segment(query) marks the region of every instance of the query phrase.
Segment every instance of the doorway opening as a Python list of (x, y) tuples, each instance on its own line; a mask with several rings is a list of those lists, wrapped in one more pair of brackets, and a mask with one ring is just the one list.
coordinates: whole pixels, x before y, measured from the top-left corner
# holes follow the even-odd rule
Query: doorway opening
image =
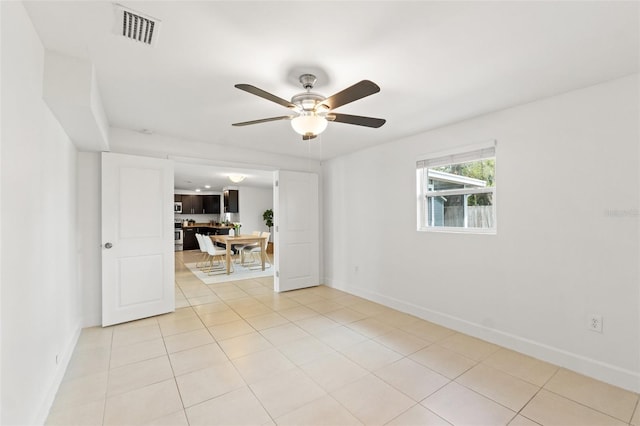
[[(247, 167), (174, 161), (174, 202), (176, 241), (175, 261), (176, 283), (176, 308), (188, 305), (190, 297), (198, 297), (198, 289), (206, 296), (201, 285), (223, 287), (234, 282), (259, 279), (273, 290), (273, 241), (272, 230), (267, 226), (263, 217), (267, 211), (274, 211), (274, 171)], [(230, 244), (230, 264), (227, 270), (225, 255), (211, 257), (203, 244), (209, 241), (199, 240), (203, 237), (213, 240), (216, 252), (226, 253), (225, 235), (238, 234), (247, 239), (256, 234), (266, 238), (267, 247), (263, 271), (260, 250), (252, 250), (252, 246), (258, 247), (263, 240), (244, 241), (240, 244)]]

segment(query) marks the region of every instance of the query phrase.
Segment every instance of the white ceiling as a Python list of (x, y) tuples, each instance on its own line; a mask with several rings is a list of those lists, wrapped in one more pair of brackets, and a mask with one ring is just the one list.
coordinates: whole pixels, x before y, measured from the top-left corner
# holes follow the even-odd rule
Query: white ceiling
[[(268, 188), (273, 187), (273, 171), (249, 169), (241, 168), (184, 162), (176, 161), (174, 170), (175, 176), (174, 189), (191, 190), (199, 189), (203, 191), (222, 191), (223, 187), (234, 186), (241, 188), (245, 186)], [(230, 174), (237, 174), (242, 175), (246, 178), (240, 183), (234, 183), (229, 180)]]
[[(156, 133), (206, 142), (316, 159), (335, 157), (478, 115), (626, 75), (639, 71), (639, 2), (547, 2), (305, 1), (266, 1), (249, 2), (237, 1), (126, 1), (121, 4), (163, 21), (154, 48), (114, 35), (114, 3), (97, 1), (28, 2), (26, 7), (46, 48), (65, 54), (87, 58), (94, 62), (104, 107), (111, 126), (136, 130), (148, 129)], [(286, 120), (245, 127), (231, 127), (231, 123), (288, 114), (285, 108), (234, 88), (235, 83), (250, 83), (287, 100), (302, 90), (296, 81), (298, 73), (313, 71), (321, 77), (314, 91), (328, 96), (366, 78), (379, 84), (382, 92), (341, 107), (338, 112), (384, 118), (388, 121), (380, 130), (332, 122), (318, 139), (303, 143)]]

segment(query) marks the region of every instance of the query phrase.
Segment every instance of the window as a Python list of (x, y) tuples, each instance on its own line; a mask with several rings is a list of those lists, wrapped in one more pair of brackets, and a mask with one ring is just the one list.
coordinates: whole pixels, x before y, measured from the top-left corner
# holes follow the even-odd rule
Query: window
[(496, 233), (495, 201), (496, 197), (495, 152), (495, 141), (488, 146), (473, 147), (461, 152), (445, 155), (435, 155), (417, 162), (418, 208), (418, 230), (482, 233)]

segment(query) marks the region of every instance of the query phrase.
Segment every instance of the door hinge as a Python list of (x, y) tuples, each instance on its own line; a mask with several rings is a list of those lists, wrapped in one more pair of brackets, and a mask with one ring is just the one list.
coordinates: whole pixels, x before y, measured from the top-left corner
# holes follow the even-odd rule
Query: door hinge
[(275, 182), (275, 187), (278, 187), (279, 186), (279, 182), (277, 179)]
[(279, 271), (276, 271), (276, 277), (279, 278)]
[(279, 232), (279, 228), (276, 224), (275, 228), (275, 232)]

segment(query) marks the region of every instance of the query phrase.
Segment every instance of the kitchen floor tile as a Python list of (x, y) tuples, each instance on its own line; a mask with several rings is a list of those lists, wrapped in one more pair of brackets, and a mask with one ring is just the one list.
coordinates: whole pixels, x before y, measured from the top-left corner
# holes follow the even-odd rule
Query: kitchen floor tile
[(296, 322), (296, 325), (305, 330), (308, 334), (316, 335), (321, 332), (328, 329), (340, 326), (340, 324), (332, 320), (325, 316), (321, 315), (315, 316), (303, 319)]
[(161, 356), (167, 354), (164, 339), (156, 339), (125, 346), (113, 348), (111, 353), (110, 368), (115, 368), (129, 364)]
[(558, 369), (558, 367), (540, 360), (506, 349), (502, 348), (483, 360), (484, 364), (500, 370), (538, 386), (543, 386), (555, 373)]
[(251, 333), (228, 339), (219, 341), (220, 346), (229, 358), (233, 359), (248, 355), (257, 352), (272, 348), (273, 346), (258, 332)]
[(367, 315), (349, 308), (345, 307), (337, 310), (325, 313), (325, 316), (343, 325), (358, 321), (368, 317)]
[(375, 315), (387, 309), (386, 307), (380, 304), (366, 300), (364, 300), (350, 306), (351, 309), (369, 316)]
[(414, 361), (407, 358), (404, 358), (394, 363), (386, 366), (374, 372), (374, 374), (396, 389), (411, 397), (414, 401), (419, 402), (450, 382), (449, 379), (429, 369)]
[(113, 334), (113, 341), (112, 346), (117, 347), (124, 346), (150, 340), (154, 340), (162, 338), (159, 325), (155, 322), (154, 324), (137, 327), (121, 328), (115, 328)]
[(456, 382), (461, 384), (517, 412), (539, 391), (539, 387), (529, 383), (496, 369), (482, 364), (479, 364), (457, 378)]
[(164, 341), (168, 353), (177, 352), (216, 342), (207, 329), (199, 329), (196, 330), (169, 336), (165, 336)]
[(209, 327), (208, 329), (215, 339), (219, 341), (255, 332), (256, 330), (252, 327), (244, 320), (240, 319), (240, 320), (233, 321), (222, 324), (214, 325)]
[(521, 415), (517, 415), (509, 424), (509, 426), (541, 426), (537, 423)]
[(545, 425), (582, 426), (622, 426), (628, 423), (626, 423), (561, 396), (543, 389), (534, 397), (532, 401), (525, 406), (521, 412), (522, 415), (540, 424)]
[(230, 303), (229, 304), (235, 312), (245, 319), (257, 316), (262, 315), (273, 313), (273, 310), (267, 306), (261, 303), (255, 299), (251, 298), (253, 303), (254, 304), (248, 305), (243, 305), (235, 306)]
[(376, 337), (374, 340), (391, 349), (406, 356), (416, 352), (430, 345), (430, 342), (424, 340), (403, 331), (397, 329)]
[(403, 413), (385, 425), (389, 426), (407, 426), (411, 425), (420, 426), (451, 426), (451, 424), (423, 406), (417, 404)]
[(350, 323), (345, 326), (369, 338), (374, 338), (381, 335), (395, 330), (395, 328), (385, 324), (378, 320), (374, 318), (368, 318)]
[(369, 372), (341, 354), (334, 352), (318, 358), (300, 366), (302, 370), (325, 390), (331, 392), (368, 375)]
[(322, 299), (315, 302), (310, 303), (306, 304), (307, 307), (321, 314), (322, 314), (344, 308), (341, 304), (330, 300)]
[(327, 394), (320, 387), (298, 369), (285, 371), (277, 376), (250, 385), (251, 389), (262, 404), (272, 417), (276, 418), (288, 413), (301, 407), (306, 404), (319, 398)]
[(78, 405), (69, 406), (63, 409), (51, 411), (45, 423), (46, 426), (99, 426), (103, 424), (105, 400), (102, 399)]
[(154, 419), (149, 422), (144, 424), (144, 426), (189, 426), (186, 416), (185, 410), (181, 410), (176, 412)]
[(297, 306), (297, 307), (281, 310), (278, 313), (290, 321), (298, 321), (303, 319), (312, 317), (318, 315), (317, 312), (305, 306)]
[(198, 316), (194, 313), (193, 317), (181, 318), (173, 321), (167, 322), (161, 322), (160, 325), (161, 332), (164, 337), (196, 330), (205, 328), (205, 326)]
[(299, 339), (301, 339), (309, 336), (309, 334), (296, 325), (287, 321), (287, 323), (277, 326), (265, 329), (260, 331), (260, 334), (268, 340), (273, 345), (277, 347)]
[(120, 394), (107, 398), (105, 406), (104, 419), (104, 425), (136, 425), (143, 424), (166, 415), (181, 410), (183, 407), (174, 378), (168, 380), (128, 392)]
[(78, 339), (76, 346), (76, 352), (84, 349), (103, 348), (110, 348), (112, 343), (113, 331), (113, 327), (102, 328), (104, 327), (90, 327), (82, 330)]
[(172, 353), (169, 356), (175, 377), (189, 372), (202, 369), (215, 364), (227, 362), (228, 358), (222, 350), (216, 343), (200, 346), (188, 350)]
[(453, 381), (420, 403), (424, 406), (449, 422), (455, 425), (474, 425), (483, 426), (490, 425), (494, 426), (507, 424), (515, 417), (516, 413), (491, 400), (464, 387), (454, 382)]
[(476, 362), (452, 351), (434, 344), (415, 353), (409, 356), (409, 358), (451, 379), (455, 379), (458, 376), (474, 366)]
[(344, 355), (362, 367), (370, 371), (376, 370), (386, 365), (393, 363), (404, 356), (372, 340), (367, 340), (350, 346), (341, 351)]
[(203, 324), (207, 327), (218, 325), (240, 320), (242, 319), (237, 313), (230, 308), (225, 309), (227, 310), (221, 310), (216, 312), (206, 313), (199, 314), (199, 317)]
[(190, 407), (185, 410), (190, 426), (199, 426), (258, 425), (267, 424), (271, 419), (260, 402), (246, 386), (239, 389)]
[(457, 333), (438, 341), (438, 345), (458, 353), (470, 359), (477, 361), (483, 360), (501, 348), (499, 346), (486, 342), (476, 338), (459, 333)]
[(92, 347), (94, 348), (84, 349), (79, 351), (75, 351), (72, 356), (64, 376), (63, 381), (69, 380), (87, 375), (108, 371), (111, 351), (109, 347)]
[(173, 378), (173, 372), (169, 360), (167, 356), (160, 357), (143, 361), (110, 370), (108, 380), (107, 395), (110, 396), (140, 388), (172, 378)]
[(415, 402), (380, 379), (370, 374), (362, 378), (331, 393), (331, 394), (338, 402), (344, 406), (362, 422), (367, 425), (383, 425), (407, 410), (415, 404)]
[(628, 423), (631, 419), (638, 401), (638, 395), (620, 388), (612, 386), (565, 369), (559, 369), (558, 371), (543, 388), (604, 413)]
[(326, 356), (333, 353), (338, 353), (334, 349), (312, 336), (310, 336), (278, 346), (278, 350), (281, 352), (296, 365), (300, 365)]
[(259, 331), (285, 324), (290, 323), (287, 319), (275, 312), (271, 312), (266, 314), (244, 318), (253, 328)]
[(403, 330), (404, 331), (414, 335), (424, 340), (431, 342), (437, 342), (456, 333), (455, 331), (424, 320), (418, 320), (407, 325)]
[(191, 306), (195, 306), (199, 305), (212, 303), (220, 300), (220, 298), (214, 294), (208, 294), (210, 295), (206, 295), (194, 297), (186, 297), (189, 302)]
[(368, 338), (344, 326), (331, 328), (317, 334), (317, 338), (328, 345), (337, 350), (344, 350), (350, 346), (351, 346), (369, 339)]
[(274, 348), (251, 354), (241, 357), (233, 359), (233, 363), (240, 374), (248, 384), (250, 384), (276, 376), (285, 371), (295, 368), (295, 365), (290, 361), (280, 352)]
[(320, 425), (360, 426), (364, 425), (346, 409), (331, 397), (327, 395), (309, 403), (295, 410), (276, 419), (277, 426)]
[(58, 410), (72, 406), (86, 404), (96, 400), (102, 400), (106, 397), (108, 377), (108, 371), (101, 372), (82, 376), (71, 380), (63, 381), (60, 385), (53, 404), (52, 410)]
[(636, 407), (635, 412), (633, 416), (630, 424), (633, 426), (640, 426), (640, 403), (636, 405)]
[(217, 364), (204, 369), (198, 370), (176, 377), (176, 381), (178, 386), (184, 407), (189, 407), (232, 391), (247, 386), (231, 362)]

